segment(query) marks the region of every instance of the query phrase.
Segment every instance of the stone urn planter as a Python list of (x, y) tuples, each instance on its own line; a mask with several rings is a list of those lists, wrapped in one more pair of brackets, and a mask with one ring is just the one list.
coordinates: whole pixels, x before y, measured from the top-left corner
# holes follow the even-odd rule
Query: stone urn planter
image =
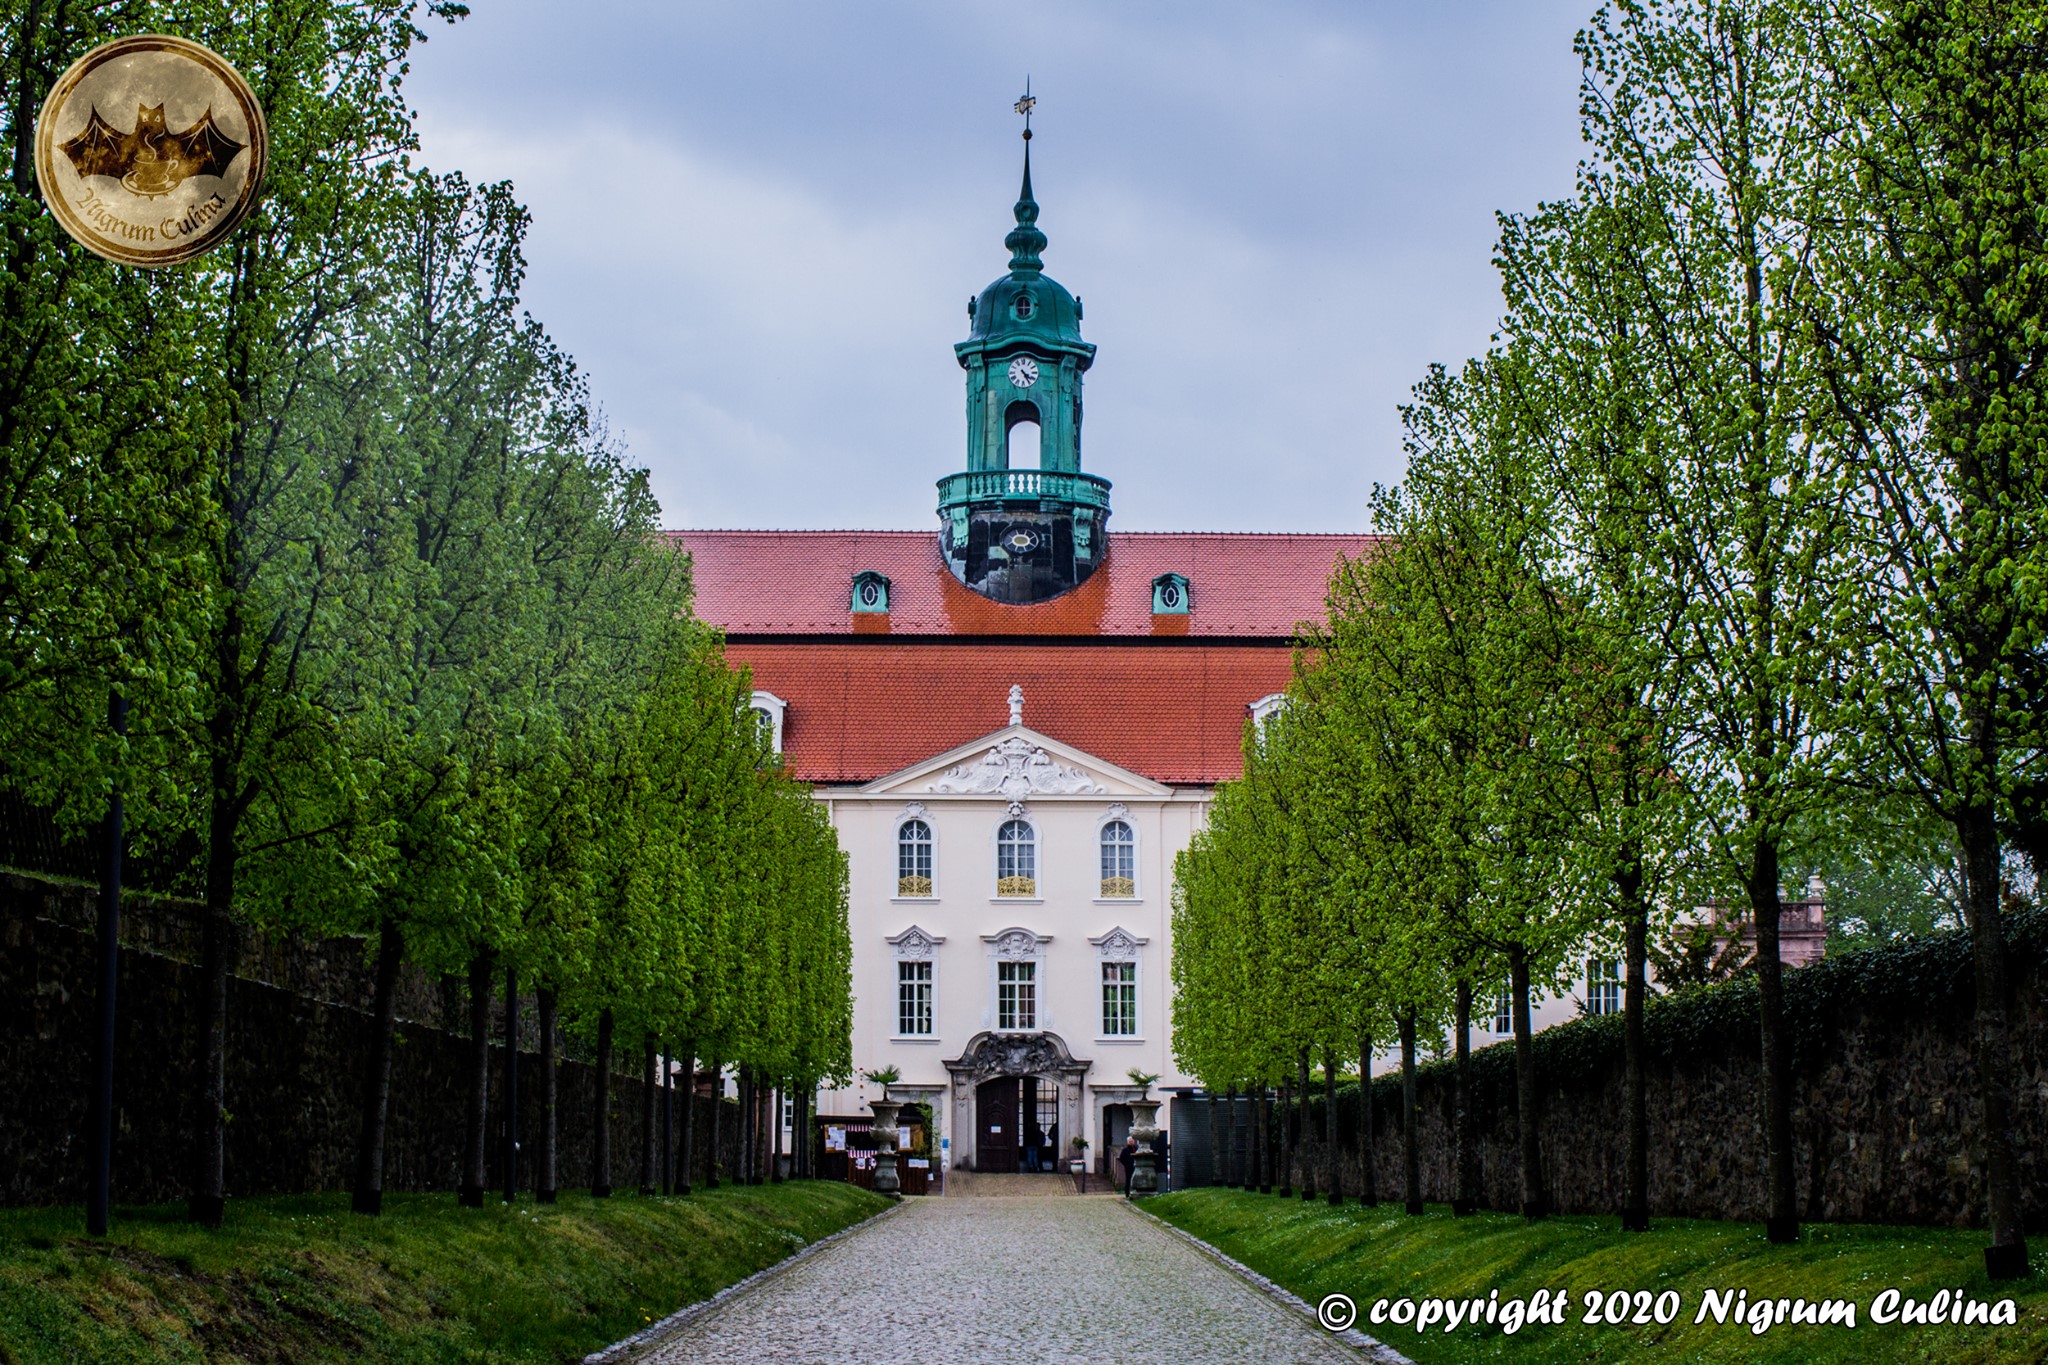
[(1135, 1162), (1131, 1182), (1132, 1196), (1155, 1193), (1158, 1189), (1155, 1152), (1150, 1144), (1160, 1136), (1155, 1122), (1161, 1101), (1147, 1099), (1130, 1101), (1132, 1116), (1131, 1136), (1136, 1140)]
[(882, 1099), (870, 1101), (869, 1106), (874, 1114), (873, 1133), (877, 1146), (873, 1188), (877, 1193), (896, 1194), (900, 1188), (897, 1166), (897, 1116), (903, 1102)]

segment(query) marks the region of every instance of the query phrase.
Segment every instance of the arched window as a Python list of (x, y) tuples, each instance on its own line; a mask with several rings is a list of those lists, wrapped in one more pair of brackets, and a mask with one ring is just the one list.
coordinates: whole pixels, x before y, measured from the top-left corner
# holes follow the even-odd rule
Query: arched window
[(922, 819), (911, 819), (903, 822), (898, 831), (898, 858), (899, 874), (896, 895), (903, 898), (933, 896), (933, 845), (931, 827)]
[(997, 893), (999, 897), (1036, 897), (1035, 835), (1029, 823), (1021, 819), (1011, 819), (1002, 825), (998, 833), (997, 848)]
[(1100, 835), (1100, 897), (1104, 899), (1130, 898), (1136, 896), (1135, 877), (1135, 839), (1131, 825), (1119, 819), (1103, 824)]

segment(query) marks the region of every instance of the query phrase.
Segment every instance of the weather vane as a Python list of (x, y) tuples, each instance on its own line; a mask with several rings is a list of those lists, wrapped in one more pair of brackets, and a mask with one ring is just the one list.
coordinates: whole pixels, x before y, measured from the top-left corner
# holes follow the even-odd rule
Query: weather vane
[(1030, 79), (1027, 74), (1027, 86), (1026, 91), (1013, 107), (1015, 111), (1025, 118), (1023, 137), (1027, 142), (1031, 138), (1030, 119), (1035, 108), (1036, 100), (1030, 92)]

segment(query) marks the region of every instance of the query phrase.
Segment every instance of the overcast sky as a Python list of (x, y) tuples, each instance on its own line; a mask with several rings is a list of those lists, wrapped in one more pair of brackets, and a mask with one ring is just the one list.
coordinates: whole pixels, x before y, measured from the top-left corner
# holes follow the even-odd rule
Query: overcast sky
[(1579, 150), (1574, 34), (1595, 0), (1349, 0), (1242, 3), (839, 3), (475, 0), (471, 18), (433, 29), (408, 78), (429, 166), (514, 182), (533, 212), (527, 303), (587, 371), (595, 397), (653, 483), (669, 527), (924, 528), (935, 524), (935, 479), (964, 467), (964, 380), (950, 347), (967, 334), (966, 300), (1003, 272), (1020, 167), (1020, 120), (1011, 110), (1028, 72), (1039, 100), (1032, 149), (1047, 272), (1085, 300), (1084, 335), (1101, 349), (1088, 377), (1084, 468), (1115, 481), (1113, 528), (1338, 531), (1363, 527), (1371, 483), (1400, 478), (1399, 402), (1431, 361), (1455, 363), (1484, 348), (1500, 304), (1490, 260), (1495, 215), (1569, 193)]

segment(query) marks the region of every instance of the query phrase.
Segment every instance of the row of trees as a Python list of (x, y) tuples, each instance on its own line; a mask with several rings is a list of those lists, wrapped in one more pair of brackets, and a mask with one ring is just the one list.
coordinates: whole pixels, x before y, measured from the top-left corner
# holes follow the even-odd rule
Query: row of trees
[[(1428, 375), (1403, 413), (1410, 464), (1403, 486), (1375, 493), (1381, 550), (1340, 570), (1283, 714), (1248, 738), (1245, 780), (1224, 789), (1179, 871), (1175, 1036), (1182, 1063), (1212, 1084), (1274, 1082), (1314, 1051), (1339, 1057), (1397, 1033), (1410, 1071), (1417, 1033), (1451, 1024), (1462, 1079), (1473, 989), (1506, 976), (1513, 999), (1524, 1211), (1543, 1212), (1529, 996), (1563, 990), (1589, 941), (1624, 959), (1627, 1053), (1623, 1226), (1648, 1224), (1643, 1018), (1649, 944), (1674, 917), (1712, 901), (1754, 933), (1770, 1235), (1795, 1238), (1790, 1072), (1779, 983), (1780, 884), (1789, 863), (1935, 838), (1953, 850), (1976, 967), (1977, 1130), (1997, 1275), (2024, 1269), (2002, 915), (2043, 869), (2048, 695), (2048, 253), (2048, 6), (2004, 0), (1614, 0), (1582, 31), (1584, 157), (1573, 197), (1502, 221), (1497, 260), (1507, 311), (1486, 355)], [(1475, 1144), (1459, 1101), (1456, 1198), (1475, 1199)]]
[[(559, 1021), (595, 1035), (608, 1068), (612, 1034), (695, 1040), (683, 1049), (801, 1084), (848, 1074), (849, 979), (843, 860), (824, 816), (776, 767), (716, 637), (689, 616), (687, 561), (659, 538), (643, 472), (628, 467), (592, 410), (576, 367), (520, 306), (526, 216), (509, 188), (422, 171), (400, 80), (425, 20), (459, 18), (463, 6), (405, 0), (204, 1), (22, 9), (0, 31), (0, 136), (11, 158), (0, 211), (0, 704), (0, 779), (77, 828), (123, 807), (135, 851), (204, 903), (191, 1212), (217, 1222), (225, 1195), (226, 987), (243, 925), (362, 936), (376, 945), (376, 1029), (365, 1067), (357, 1208), (377, 1209), (400, 965), (468, 975), (476, 1043), (464, 1195), (481, 1200), (487, 1012), (497, 977), (534, 989), (549, 1050)], [(107, 264), (71, 244), (40, 205), (33, 170), (33, 114), (69, 61), (110, 36), (165, 28), (210, 44), (243, 69), (266, 107), (273, 142), (263, 203), (206, 261), (153, 274)]]

